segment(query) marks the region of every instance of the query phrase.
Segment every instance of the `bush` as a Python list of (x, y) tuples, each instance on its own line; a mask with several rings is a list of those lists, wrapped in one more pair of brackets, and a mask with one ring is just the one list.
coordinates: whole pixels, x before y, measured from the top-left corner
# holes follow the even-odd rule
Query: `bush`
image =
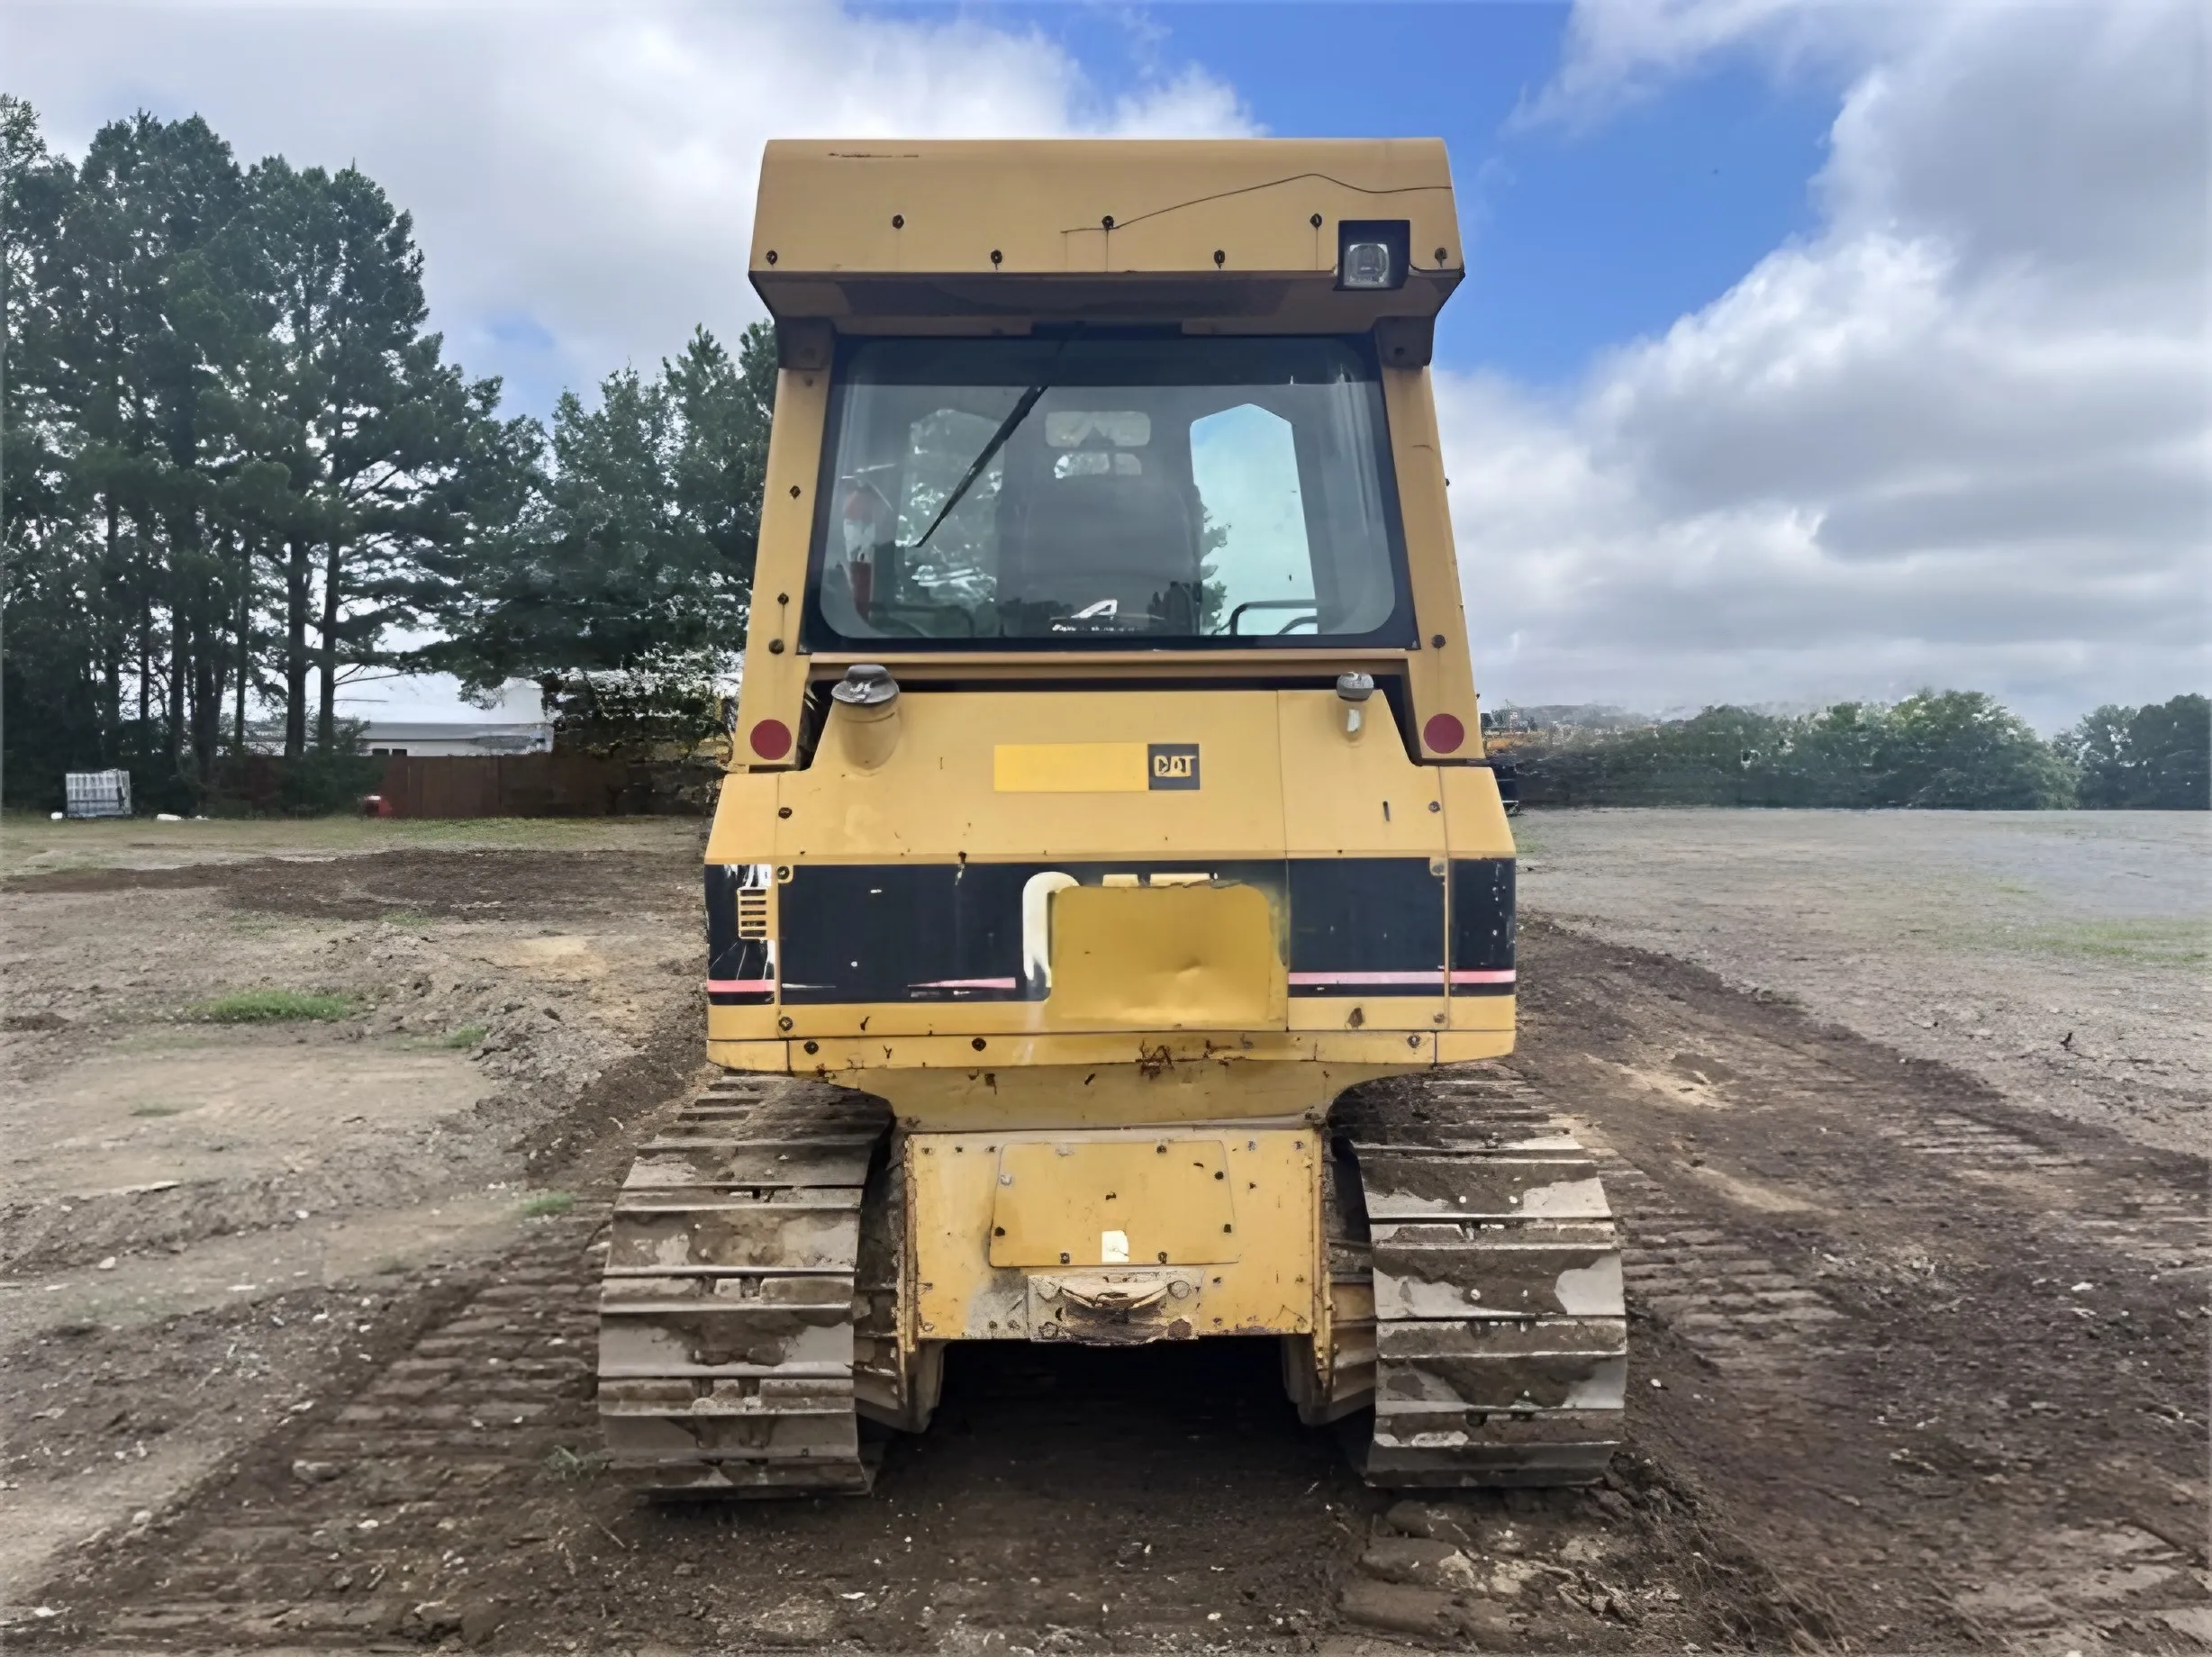
[(1513, 744), (1524, 801), (1533, 805), (1718, 806), (1963, 809), (2043, 809), (2073, 804), (2073, 773), (2066, 757), (1993, 699), (1981, 693), (1925, 691), (1889, 708), (1846, 702), (1806, 716), (1776, 715), (1733, 706), (1709, 708), (1691, 719), (1664, 721), (1637, 729), (1536, 733)]
[(2076, 801), (2072, 776), (2065, 760), (2015, 715), (1984, 693), (1923, 691), (1889, 710), (1881, 738), (1874, 747), (1874, 805), (1937, 809), (2036, 810), (2069, 807)]
[(728, 735), (721, 718), (722, 691), (732, 664), (721, 652), (705, 650), (668, 652), (628, 670), (548, 675), (539, 681), (544, 705), (554, 717), (560, 748), (634, 762), (697, 762), (706, 754), (717, 762), (728, 758)]
[(309, 747), (297, 757), (282, 762), (277, 779), (276, 804), (287, 816), (313, 816), (358, 812), (362, 796), (377, 791), (385, 768), (383, 758), (365, 754), (361, 747), (361, 727), (358, 724), (341, 724), (336, 743), (330, 747)]
[(2098, 809), (2212, 810), (2212, 770), (2208, 770), (2208, 755), (2212, 755), (2212, 700), (2194, 693), (2177, 696), (2164, 703), (2129, 708), (2114, 705), (2100, 706), (2058, 738), (2057, 745), (2078, 768), (2081, 804)]

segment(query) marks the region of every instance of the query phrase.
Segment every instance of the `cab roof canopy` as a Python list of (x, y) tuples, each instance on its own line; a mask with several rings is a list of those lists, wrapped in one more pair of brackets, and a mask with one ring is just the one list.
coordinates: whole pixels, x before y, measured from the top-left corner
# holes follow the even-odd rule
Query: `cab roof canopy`
[[(750, 265), (751, 281), (778, 322), (785, 367), (825, 367), (836, 333), (1020, 333), (1051, 321), (1179, 324), (1190, 331), (1375, 333), (1385, 361), (1400, 367), (1427, 364), (1435, 315), (1464, 271), (1446, 155), (1440, 139), (1386, 140), (770, 141), (764, 155)], [(1345, 285), (1346, 248), (1358, 241), (1391, 249), (1382, 285)]]

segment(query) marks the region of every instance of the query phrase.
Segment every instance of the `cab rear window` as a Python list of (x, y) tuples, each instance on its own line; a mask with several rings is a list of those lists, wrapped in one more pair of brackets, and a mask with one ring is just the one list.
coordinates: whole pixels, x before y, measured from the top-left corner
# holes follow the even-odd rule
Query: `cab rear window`
[(822, 498), (810, 572), (808, 634), (818, 648), (897, 642), (927, 646), (1250, 647), (1329, 643), (1403, 646), (1412, 634), (1379, 380), (1364, 341), (1328, 338), (1096, 337), (1080, 333), (1022, 340), (881, 340), (848, 346), (833, 384)]

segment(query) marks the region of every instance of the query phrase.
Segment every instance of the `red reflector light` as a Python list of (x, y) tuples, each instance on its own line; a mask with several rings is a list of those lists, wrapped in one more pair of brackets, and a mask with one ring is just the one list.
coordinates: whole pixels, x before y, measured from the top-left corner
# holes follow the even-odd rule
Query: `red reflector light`
[(781, 759), (789, 753), (792, 746), (792, 737), (789, 728), (779, 720), (763, 720), (752, 729), (749, 737), (749, 744), (754, 753), (762, 759), (774, 760)]
[(1440, 753), (1455, 753), (1460, 748), (1464, 739), (1464, 727), (1459, 719), (1446, 712), (1433, 716), (1425, 723), (1422, 733), (1424, 743), (1430, 750)]

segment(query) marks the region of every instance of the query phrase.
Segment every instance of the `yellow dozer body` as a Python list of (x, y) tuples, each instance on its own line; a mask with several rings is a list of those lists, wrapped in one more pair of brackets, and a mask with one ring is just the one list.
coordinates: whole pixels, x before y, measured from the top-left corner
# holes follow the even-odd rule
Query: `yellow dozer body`
[(926, 1427), (952, 1341), (1131, 1343), (1229, 1336), (1278, 1338), (1289, 1390), (1310, 1422), (1349, 1421), (1368, 1477), (1392, 1486), (1568, 1481), (1596, 1477), (1617, 1438), (1625, 1367), (1619, 1259), (1591, 1160), (1510, 1074), (1485, 1066), (1514, 1046), (1513, 843), (1482, 744), (1428, 370), (1434, 319), (1464, 270), (1446, 157), (1437, 141), (774, 142), (764, 161), (750, 276), (777, 321), (781, 358), (741, 702), (707, 856), (709, 1056), (728, 1073), (643, 1151), (617, 1205), (604, 1288), (599, 1398), (612, 1457), (651, 1489), (694, 1495), (866, 1489), (871, 1432)]

